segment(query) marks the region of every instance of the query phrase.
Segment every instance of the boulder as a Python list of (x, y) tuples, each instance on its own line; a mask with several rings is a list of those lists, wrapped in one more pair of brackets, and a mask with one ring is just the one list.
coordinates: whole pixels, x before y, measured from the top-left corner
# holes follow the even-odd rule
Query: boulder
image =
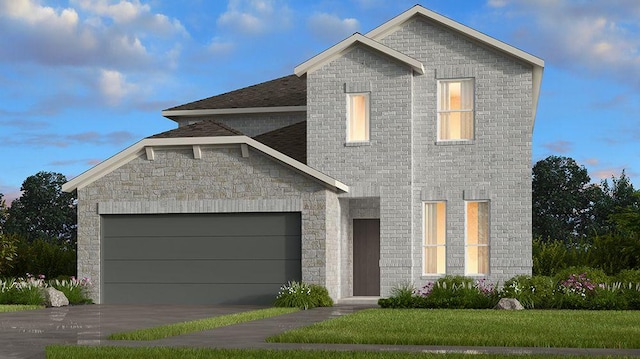
[(65, 306), (69, 305), (69, 301), (64, 293), (52, 287), (48, 287), (44, 289), (45, 305), (48, 307), (58, 307)]
[(514, 298), (502, 298), (494, 308), (494, 309), (509, 310), (523, 310), (524, 308), (518, 300)]

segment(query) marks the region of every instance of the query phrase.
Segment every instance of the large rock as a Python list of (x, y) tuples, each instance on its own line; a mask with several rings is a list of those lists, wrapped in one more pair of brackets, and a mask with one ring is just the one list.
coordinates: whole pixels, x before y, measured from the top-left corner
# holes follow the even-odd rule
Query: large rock
[(58, 307), (65, 306), (69, 305), (69, 300), (64, 294), (64, 293), (52, 287), (48, 287), (44, 289), (45, 305), (48, 307)]
[(494, 308), (494, 309), (509, 310), (523, 310), (524, 308), (518, 300), (514, 298), (502, 298)]

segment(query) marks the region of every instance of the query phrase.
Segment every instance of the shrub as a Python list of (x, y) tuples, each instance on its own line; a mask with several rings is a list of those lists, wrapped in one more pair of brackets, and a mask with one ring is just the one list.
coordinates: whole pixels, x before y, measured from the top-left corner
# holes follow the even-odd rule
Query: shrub
[(36, 278), (27, 272), (27, 278), (10, 279), (5, 281), (0, 281), (0, 304), (14, 304), (37, 305), (42, 305), (44, 301), (44, 297), (42, 291), (46, 286), (43, 275), (41, 275)]
[(621, 271), (616, 275), (615, 276), (615, 280), (624, 284), (629, 283), (640, 284), (640, 270), (638, 269), (627, 269)]
[(37, 305), (43, 305), (45, 299), (43, 294), (43, 290), (48, 287), (53, 287), (63, 292), (69, 300), (70, 304), (84, 304), (93, 302), (88, 297), (88, 290), (92, 283), (86, 278), (78, 280), (73, 277), (69, 279), (58, 279), (45, 282), (45, 276), (41, 274), (37, 278), (27, 272), (26, 278), (11, 278), (0, 281), (0, 304), (14, 304)]
[(67, 276), (75, 275), (77, 270), (76, 251), (72, 245), (59, 244), (40, 239), (30, 242), (25, 239), (21, 239), (17, 245), (16, 257), (14, 261), (12, 270), (8, 272), (10, 276), (18, 277), (26, 273), (42, 273), (48, 278), (54, 278), (62, 275)]
[(476, 280), (472, 278), (461, 276), (447, 276), (437, 280), (435, 283), (429, 283), (421, 289), (421, 293), (425, 298), (427, 308), (475, 309), (491, 308), (496, 305), (499, 299), (494, 287), (484, 279)]
[(476, 309), (491, 308), (497, 304), (498, 298), (497, 293), (493, 285), (483, 279), (477, 280), (471, 278), (460, 276), (448, 276), (438, 279), (436, 282), (429, 282), (418, 291), (410, 284), (403, 284), (398, 286), (393, 289), (389, 298), (380, 299), (378, 303), (382, 308), (439, 308)]
[(72, 276), (68, 279), (56, 279), (49, 281), (48, 285), (62, 292), (68, 299), (70, 304), (89, 304), (93, 301), (89, 298), (88, 293), (89, 288), (92, 284), (88, 278), (84, 278), (80, 280)]
[(316, 285), (311, 285), (303, 282), (291, 281), (281, 287), (273, 306), (280, 307), (296, 307), (305, 310), (321, 306), (332, 306), (333, 302), (329, 296), (326, 288)]
[(554, 277), (554, 278), (558, 284), (568, 279), (572, 275), (578, 276), (583, 274), (592, 283), (599, 284), (611, 282), (611, 278), (602, 270), (585, 266), (573, 266), (560, 270)]
[(0, 275), (10, 272), (8, 271), (13, 267), (13, 263), (17, 254), (17, 244), (18, 240), (16, 236), (13, 235), (0, 233)]

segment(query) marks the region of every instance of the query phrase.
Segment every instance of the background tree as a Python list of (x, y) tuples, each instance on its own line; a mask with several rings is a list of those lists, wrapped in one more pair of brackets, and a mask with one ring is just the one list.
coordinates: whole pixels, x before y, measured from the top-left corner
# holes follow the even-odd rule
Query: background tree
[(27, 178), (20, 187), (23, 192), (21, 197), (13, 201), (11, 206), (8, 210), (8, 217), (5, 224), (5, 232), (18, 235), (25, 238), (30, 242), (39, 239), (43, 239), (54, 242), (71, 244), (75, 244), (77, 227), (76, 220), (76, 199), (74, 193), (66, 193), (61, 190), (61, 186), (66, 182), (65, 176), (59, 173), (45, 172), (40, 172)]
[(0, 235), (4, 232), (4, 228), (8, 214), (8, 210), (5, 202), (3, 193), (0, 193)]
[(603, 197), (601, 189), (597, 186), (590, 184), (590, 178), (585, 167), (577, 164), (572, 158), (556, 156), (550, 156), (545, 159), (537, 162), (533, 168), (532, 186), (533, 196), (533, 234), (535, 238), (540, 238), (544, 240), (560, 240), (568, 242), (578, 238), (583, 238), (593, 227), (592, 225), (595, 219), (594, 203)]

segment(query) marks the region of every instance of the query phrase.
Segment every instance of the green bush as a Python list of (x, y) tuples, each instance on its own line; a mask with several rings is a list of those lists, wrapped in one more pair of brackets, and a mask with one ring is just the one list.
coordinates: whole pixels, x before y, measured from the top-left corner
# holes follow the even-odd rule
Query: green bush
[(313, 299), (317, 304), (317, 307), (332, 307), (334, 303), (329, 295), (328, 291), (325, 287), (318, 285), (312, 284), (310, 285), (311, 291), (311, 295)]
[(15, 277), (19, 277), (25, 273), (40, 273), (44, 275), (48, 278), (54, 278), (60, 276), (72, 276), (76, 274), (77, 269), (76, 250), (74, 246), (54, 243), (41, 239), (29, 242), (25, 239), (21, 239), (17, 245), (16, 257), (13, 264), (13, 268), (9, 271), (7, 275)]
[(492, 285), (484, 280), (475, 280), (471, 278), (460, 276), (447, 276), (437, 280), (436, 282), (430, 282), (418, 291), (410, 284), (403, 284), (394, 288), (389, 298), (380, 299), (378, 303), (382, 308), (440, 308), (463, 309), (482, 309), (495, 307), (499, 299), (497, 293)]
[(89, 297), (88, 291), (91, 284), (88, 278), (84, 278), (81, 280), (71, 277), (67, 279), (55, 279), (48, 282), (48, 285), (62, 292), (68, 299), (70, 304), (89, 304), (93, 302)]
[(42, 290), (46, 287), (43, 277), (35, 278), (29, 274), (28, 274), (26, 279), (23, 278), (0, 280), (0, 304), (14, 304), (37, 305), (42, 305), (44, 302), (44, 298)]
[(553, 307), (554, 297), (554, 292), (556, 288), (556, 284), (553, 278), (545, 276), (532, 276), (522, 275), (510, 279), (506, 281), (500, 293), (500, 297), (505, 298), (516, 298), (526, 309), (547, 309)]
[(629, 283), (640, 284), (640, 269), (626, 269), (619, 272), (619, 273), (615, 275), (615, 281), (620, 282), (624, 284)]
[(0, 275), (4, 275), (8, 273), (13, 266), (17, 253), (17, 246), (18, 240), (17, 236), (6, 234), (0, 233)]
[(28, 273), (26, 278), (9, 278), (4, 280), (0, 280), (0, 304), (14, 304), (37, 305), (43, 305), (45, 300), (43, 292), (45, 288), (50, 287), (56, 288), (65, 294), (70, 304), (85, 304), (93, 302), (88, 297), (88, 290), (92, 283), (87, 279), (78, 280), (73, 277), (66, 279), (58, 279), (46, 282), (44, 275), (39, 275), (37, 278)]
[(280, 307), (290, 307), (299, 308), (305, 310), (321, 306), (332, 306), (333, 302), (329, 296), (328, 292), (325, 287), (294, 281), (292, 281), (281, 287), (273, 306)]
[(609, 283), (611, 279), (604, 271), (600, 269), (583, 266), (573, 266), (560, 270), (554, 277), (554, 278), (558, 284), (563, 281), (567, 280), (571, 275), (580, 275), (584, 274), (590, 282), (596, 284)]

